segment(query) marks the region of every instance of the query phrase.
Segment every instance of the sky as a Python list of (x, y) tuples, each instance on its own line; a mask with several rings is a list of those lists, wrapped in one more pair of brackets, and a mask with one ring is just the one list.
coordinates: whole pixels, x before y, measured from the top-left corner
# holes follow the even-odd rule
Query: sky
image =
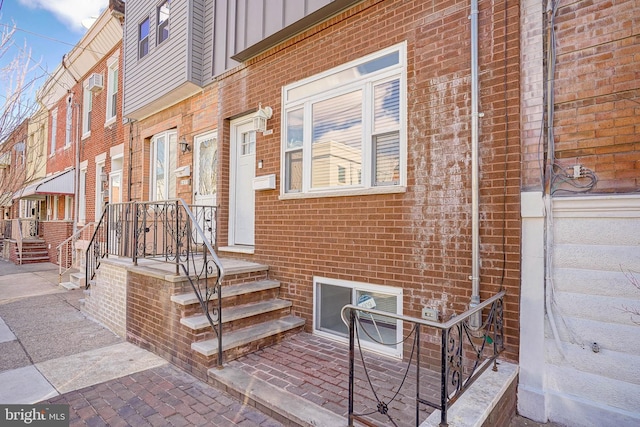
[[(44, 82), (48, 73), (52, 73), (60, 65), (63, 55), (69, 52), (86, 32), (86, 28), (82, 25), (83, 20), (98, 16), (108, 5), (108, 0), (0, 0), (0, 32), (15, 25), (16, 29), (13, 39), (13, 44), (5, 51), (0, 53), (0, 67), (5, 67), (14, 58), (26, 49), (30, 51), (34, 76), (43, 76), (34, 86), (34, 93)], [(0, 105), (7, 95), (8, 82), (0, 77)]]

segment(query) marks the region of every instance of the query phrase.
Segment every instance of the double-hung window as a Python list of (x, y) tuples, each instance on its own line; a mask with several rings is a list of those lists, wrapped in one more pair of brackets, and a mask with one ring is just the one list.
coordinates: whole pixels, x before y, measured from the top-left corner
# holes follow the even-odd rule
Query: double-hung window
[(176, 179), (175, 172), (177, 165), (177, 134), (176, 130), (171, 130), (154, 135), (151, 142), (151, 200), (157, 201), (170, 199), (176, 197)]
[(67, 101), (66, 109), (65, 128), (65, 148), (70, 146), (72, 141), (72, 106), (73, 100), (70, 96)]
[(83, 87), (83, 96), (82, 133), (84, 138), (89, 135), (91, 130), (91, 126), (92, 106), (93, 98), (92, 93), (89, 89), (87, 80)]
[(150, 21), (148, 17), (139, 24), (139, 29), (138, 34), (139, 32), (138, 44), (139, 42), (138, 58), (141, 59), (149, 53), (149, 39)]
[(400, 44), (288, 86), (283, 88), (282, 174), (283, 178), (282, 195), (300, 194), (310, 196), (351, 192), (366, 193), (400, 191), (406, 184), (406, 44)]
[(107, 97), (106, 118), (106, 122), (109, 123), (115, 120), (117, 112), (117, 95), (118, 91), (119, 57), (115, 56), (108, 61), (107, 66)]
[(170, 6), (170, 0), (166, 0), (162, 3), (161, 3), (157, 10), (157, 44), (160, 45), (164, 41), (169, 38), (169, 28)]

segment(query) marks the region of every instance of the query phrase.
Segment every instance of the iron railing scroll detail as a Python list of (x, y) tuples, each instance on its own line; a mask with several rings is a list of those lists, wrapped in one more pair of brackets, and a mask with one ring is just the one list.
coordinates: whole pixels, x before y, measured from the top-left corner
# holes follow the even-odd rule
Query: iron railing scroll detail
[[(353, 426), (355, 421), (370, 426), (376, 425), (371, 419), (372, 414), (381, 414), (391, 425), (396, 425), (393, 414), (393, 404), (401, 389), (407, 385), (410, 371), (413, 367), (415, 374), (414, 382), (415, 390), (415, 425), (419, 427), (421, 404), (440, 410), (440, 427), (448, 427), (447, 412), (450, 407), (490, 365), (497, 371), (497, 358), (504, 349), (503, 306), (505, 291), (500, 292), (473, 308), (444, 322), (434, 322), (354, 305), (347, 305), (342, 308), (342, 320), (347, 325), (349, 334), (349, 380), (348, 425)], [(365, 362), (360, 344), (360, 334), (365, 333), (369, 339), (373, 339), (361, 322), (361, 314), (366, 314), (366, 319), (381, 318), (392, 319), (400, 324), (406, 322), (411, 326), (401, 342), (411, 343), (411, 353), (407, 361), (402, 382), (394, 395), (385, 394), (382, 386), (379, 391), (368, 373), (372, 369), (383, 369), (369, 366), (370, 362)], [(438, 334), (440, 339), (440, 370), (439, 374), (440, 386), (440, 402), (421, 397), (421, 381), (425, 368), (421, 350), (433, 344)], [(355, 387), (358, 383), (367, 385), (373, 397), (360, 411), (356, 412), (354, 401)], [(481, 312), (483, 323), (478, 327), (473, 327), (470, 322), (471, 316)], [(364, 373), (364, 378), (356, 379), (356, 352), (360, 354), (360, 368)], [(375, 340), (378, 344), (396, 346), (398, 342), (388, 343)]]
[(216, 237), (216, 208), (212, 206), (188, 206), (181, 198), (163, 201), (143, 202), (132, 202), (106, 205), (86, 252), (86, 272), (87, 288), (93, 279), (102, 259), (111, 255), (130, 258), (136, 266), (143, 258), (173, 264), (177, 275), (185, 274), (197, 297), (201, 307), (218, 339), (218, 362), (222, 366), (221, 285), (224, 275), (224, 268), (213, 247)]

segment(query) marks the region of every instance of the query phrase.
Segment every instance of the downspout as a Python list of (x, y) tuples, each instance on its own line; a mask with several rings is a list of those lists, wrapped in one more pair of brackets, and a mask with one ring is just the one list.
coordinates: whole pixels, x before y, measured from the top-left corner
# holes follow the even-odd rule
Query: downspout
[[(472, 271), (470, 276), (472, 287), (472, 291), (470, 303), (470, 308), (477, 306), (480, 302), (479, 231), (479, 153), (478, 143), (479, 137), (479, 123), (478, 100), (479, 96), (478, 79), (478, 0), (471, 0), (471, 12), (469, 18), (471, 22), (471, 139), (472, 161)], [(481, 313), (478, 313), (471, 318), (471, 326), (476, 328), (480, 327), (481, 321), (480, 317)]]

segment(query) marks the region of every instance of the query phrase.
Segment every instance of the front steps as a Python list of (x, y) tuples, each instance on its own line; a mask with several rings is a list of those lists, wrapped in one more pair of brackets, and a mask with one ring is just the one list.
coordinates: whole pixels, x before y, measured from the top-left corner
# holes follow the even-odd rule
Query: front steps
[(50, 260), (46, 243), (42, 240), (22, 240), (22, 252), (21, 263), (24, 264), (36, 263), (49, 262)]
[(69, 281), (60, 283), (60, 286), (68, 290), (75, 290), (80, 288), (84, 288), (86, 283), (85, 276), (84, 272), (76, 272), (69, 275)]
[[(304, 326), (305, 320), (291, 314), (291, 302), (279, 298), (280, 282), (266, 278), (269, 270), (263, 265), (252, 263), (236, 263), (230, 268), (225, 266), (226, 274), (222, 288), (222, 345), (224, 362), (235, 359), (243, 355), (280, 341), (287, 335), (300, 331)], [(181, 313), (180, 323), (188, 336), (192, 337), (191, 350), (199, 355), (208, 367), (217, 366), (218, 340), (192, 291), (171, 296), (171, 300), (179, 309)], [(210, 309), (213, 310), (218, 301), (210, 301)]]

